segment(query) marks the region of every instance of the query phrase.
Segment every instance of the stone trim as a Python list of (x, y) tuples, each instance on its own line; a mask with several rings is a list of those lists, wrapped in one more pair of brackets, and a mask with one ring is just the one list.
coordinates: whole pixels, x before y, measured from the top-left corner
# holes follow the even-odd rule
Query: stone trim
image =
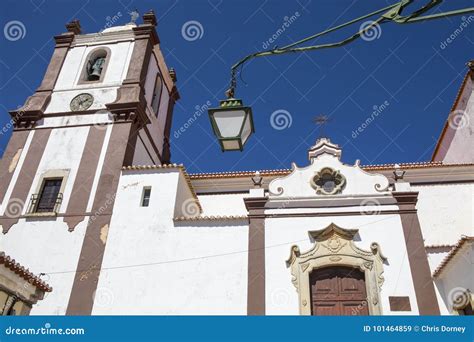
[(28, 151), (23, 151), (28, 137), (29, 133), (28, 131), (14, 131), (12, 134), (2, 158), (0, 160), (0, 203), (2, 203), (14, 174), (19, 159), (22, 153)]
[(69, 49), (75, 37), (74, 33), (68, 32), (61, 35), (54, 37), (56, 44), (53, 54), (40, 86), (33, 95), (27, 98), (24, 105), (20, 108), (9, 112), (12, 118), (15, 122), (15, 128), (27, 128), (34, 127), (37, 121), (41, 119), (50, 101), (52, 92), (53, 90), (64, 62)]
[(433, 281), (425, 249), (423, 237), (416, 209), (416, 205), (418, 196), (418, 192), (392, 192), (393, 197), (397, 200), (398, 205), (400, 209), (400, 217), (406, 244), (407, 255), (410, 266), (419, 312), (420, 315), (439, 315), (440, 312)]
[(112, 131), (94, 200), (92, 210), (93, 215), (89, 219), (82, 246), (66, 313), (68, 315), (90, 315), (93, 309), (95, 292), (97, 287), (107, 239), (106, 238), (109, 227), (117, 189), (126, 151), (127, 144), (125, 142), (129, 135), (131, 130), (131, 123), (128, 124), (116, 125), (112, 128)]
[(248, 211), (249, 227), (248, 262), (247, 315), (265, 315), (265, 223), (264, 208), (268, 199), (264, 197), (250, 198), (244, 198), (245, 205)]
[(32, 185), (36, 173), (47, 143), (49, 139), (52, 129), (41, 130), (35, 131), (28, 151), (10, 197), (5, 207), (5, 211), (4, 216), (0, 218), (0, 223), (3, 229), (3, 233), (6, 234), (12, 226), (17, 223), (22, 212), (29, 200), (27, 197)]
[(381, 253), (379, 245), (375, 242), (371, 244), (371, 251), (366, 251), (356, 246), (353, 240), (358, 231), (357, 229), (344, 229), (332, 223), (327, 227), (321, 230), (308, 232), (310, 236), (314, 239), (314, 245), (311, 250), (301, 253), (299, 247), (295, 245), (291, 247), (290, 257), (286, 262), (287, 266), (291, 271), (293, 285), (295, 286), (299, 296), (299, 310), (301, 315), (311, 315), (311, 300), (310, 281), (309, 277), (311, 272), (320, 268), (335, 266), (348, 266), (360, 269), (365, 275), (365, 279), (368, 311), (370, 315), (382, 315), (382, 310), (380, 296), (380, 291), (384, 280), (383, 275), (383, 265), (386, 259)]
[[(45, 171), (41, 174), (36, 182), (35, 191), (33, 191), (33, 194), (40, 194), (42, 190), (45, 179), (61, 179), (61, 186), (59, 192), (61, 194), (63, 194), (65, 189), (70, 171), (69, 169), (51, 169)], [(56, 209), (56, 211), (48, 212), (37, 213), (33, 211), (32, 212), (33, 208), (27, 208), (30, 210), (26, 213), (28, 217), (33, 216), (47, 216), (56, 215), (60, 210), (61, 204)]]
[[(77, 85), (92, 84), (103, 83), (108, 66), (111, 59), (112, 54), (110, 48), (103, 46), (95, 48), (88, 53), (84, 61), (84, 65), (82, 65), (82, 69), (79, 80), (78, 79)], [(103, 66), (99, 80), (87, 80), (87, 69), (88, 63), (91, 58), (91, 56), (101, 50), (105, 51), (106, 54), (104, 66)]]
[(450, 309), (451, 309), (452, 314), (457, 316), (460, 315), (462, 310), (469, 306), (474, 309), (474, 295), (469, 289), (465, 289), (464, 291), (454, 298), (452, 298), (453, 303)]
[[(89, 130), (87, 139), (82, 153), (81, 159), (66, 211), (66, 216), (63, 221), (68, 225), (68, 230), (73, 231), (76, 226), (85, 219), (87, 206), (97, 168), (100, 155), (100, 151), (96, 148), (102, 148), (106, 133), (106, 130), (93, 126), (91, 126)], [(73, 212), (77, 215), (72, 216)]]
[(175, 217), (173, 220), (177, 222), (186, 221), (220, 221), (241, 220), (248, 220), (248, 216), (242, 215), (227, 215), (219, 216), (221, 215), (214, 216), (210, 215), (212, 216), (205, 216), (185, 217), (183, 216), (179, 217)]
[(173, 87), (172, 93), (169, 99), (167, 115), (166, 120), (164, 131), (164, 136), (162, 150), (163, 162), (168, 164), (171, 160), (170, 138), (170, 134), (172, 125), (174, 106), (176, 102), (179, 97), (176, 87)]

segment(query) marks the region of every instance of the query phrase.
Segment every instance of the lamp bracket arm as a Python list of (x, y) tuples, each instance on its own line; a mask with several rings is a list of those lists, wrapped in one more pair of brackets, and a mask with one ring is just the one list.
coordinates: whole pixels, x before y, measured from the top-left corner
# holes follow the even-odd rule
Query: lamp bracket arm
[[(255, 58), (290, 53), (303, 52), (327, 48), (338, 47), (345, 45), (355, 40), (374, 26), (382, 24), (388, 21), (392, 21), (398, 24), (414, 23), (451, 16), (464, 14), (474, 12), (474, 7), (423, 16), (420, 15), (441, 4), (444, 0), (431, 0), (426, 5), (406, 16), (401, 15), (404, 8), (413, 3), (413, 0), (400, 0), (399, 2), (334, 27), (315, 34), (283, 47), (253, 53), (246, 56), (240, 60), (231, 67), (231, 77), (230, 86), (226, 93), (227, 98), (233, 98), (235, 94), (235, 90), (237, 85), (236, 78), (237, 68), (242, 68), (244, 64)], [(338, 42), (310, 46), (298, 47), (299, 45), (348, 26), (381, 13), (385, 12), (376, 20), (351, 36)]]

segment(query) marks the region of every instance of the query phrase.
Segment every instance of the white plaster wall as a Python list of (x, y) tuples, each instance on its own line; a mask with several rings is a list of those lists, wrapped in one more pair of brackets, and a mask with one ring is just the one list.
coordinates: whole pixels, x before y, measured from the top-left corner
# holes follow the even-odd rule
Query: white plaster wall
[[(172, 218), (174, 210), (180, 172), (176, 170), (157, 172), (126, 172), (121, 177), (108, 236), (97, 294), (102, 300), (95, 300), (92, 314), (246, 314), (247, 306), (247, 267), (248, 227), (229, 224), (207, 226), (199, 223), (174, 225)], [(152, 186), (150, 207), (139, 207), (143, 186)]]
[(117, 91), (118, 87), (109, 87), (105, 88), (101, 87), (95, 88), (90, 88), (86, 90), (82, 89), (76, 89), (54, 92), (51, 97), (51, 101), (47, 107), (45, 111), (46, 114), (50, 113), (67, 112), (71, 111), (70, 106), (71, 101), (78, 95), (83, 93), (87, 93), (91, 94), (95, 98), (91, 106), (88, 110), (105, 110), (105, 105), (112, 102), (116, 100), (117, 95)]
[[(120, 85), (124, 78), (125, 79), (134, 45), (134, 41), (126, 41), (113, 44), (109, 44), (85, 46), (77, 46), (70, 49), (67, 55), (55, 86), (55, 91), (71, 89), (72, 88), (82, 88), (84, 89), (93, 88), (99, 85), (103, 86)], [(110, 59), (108, 64), (103, 82), (99, 83), (77, 84), (79, 80), (85, 64), (87, 56), (91, 51), (101, 47), (102, 46), (109, 48), (111, 52), (109, 57)]]
[(9, 199), (16, 183), (20, 172), (24, 162), (32, 140), (34, 135), (34, 131), (33, 130), (28, 133), (28, 136), (17, 163), (15, 170), (13, 171), (13, 175), (9, 185), (6, 191), (3, 201), (0, 206), (0, 212), (3, 216), (6, 208), (4, 208), (9, 201)]
[(474, 184), (446, 184), (440, 185), (413, 186), (412, 189), (419, 192), (417, 206), (419, 219), (426, 245), (454, 244), (460, 239), (461, 235), (474, 235)]
[(466, 290), (474, 291), (474, 277), (473, 273), (474, 265), (474, 244), (470, 244), (470, 245), (463, 247), (449, 263), (435, 282), (437, 289), (442, 299), (442, 303), (445, 308), (443, 314), (451, 314), (453, 301)]
[(67, 224), (62, 222), (62, 218), (28, 220), (20, 219), (19, 223), (13, 226), (6, 235), (0, 233), (0, 248), (22, 265), (26, 267), (35, 274), (46, 273), (41, 278), (47, 282), (53, 289), (52, 293), (47, 293), (44, 299), (35, 304), (31, 311), (31, 315), (65, 315), (73, 283), (86, 228), (86, 221), (80, 223), (73, 232), (69, 232)]
[[(65, 128), (53, 129), (47, 143), (37, 170), (33, 180), (32, 185), (27, 198), (29, 199), (32, 194), (36, 192), (40, 184), (42, 175), (46, 172), (52, 170), (66, 170), (69, 172), (63, 193), (63, 200), (59, 210), (60, 213), (65, 212), (68, 204), (85, 145), (89, 130), (89, 126)], [(100, 154), (100, 147), (97, 147), (97, 153)], [(29, 208), (26, 204), (23, 213)]]
[[(8, 233), (0, 236), (1, 249), (36, 274), (46, 273), (44, 280), (53, 287), (53, 292), (48, 294), (45, 299), (33, 307), (31, 314), (42, 314), (61, 315), (65, 314), (85, 232), (86, 220), (79, 224), (73, 232), (68, 232), (68, 227), (61, 217), (50, 217), (48, 218), (38, 218), (20, 219), (19, 223), (12, 226)], [(77, 127), (75, 128), (63, 128), (53, 130), (45, 147), (43, 155), (35, 175), (29, 175), (34, 177), (27, 199), (37, 190), (43, 173), (52, 170), (67, 170), (69, 173), (63, 195), (63, 201), (58, 212), (62, 213), (66, 210), (83, 151), (89, 127)], [(23, 214), (27, 211), (29, 201), (24, 205)], [(97, 153), (101, 153), (99, 148)]]
[(199, 195), (198, 197), (200, 202), (203, 209), (203, 216), (246, 216), (248, 212), (245, 206), (243, 198), (248, 197), (248, 194), (221, 194), (217, 195)]
[[(384, 265), (384, 271), (383, 275), (385, 279), (381, 292), (381, 307), (384, 315), (397, 315), (401, 314), (414, 315), (418, 314), (418, 310), (406, 248), (401, 222), (398, 215), (360, 215), (356, 216), (311, 217), (299, 218), (270, 218), (265, 220), (266, 292), (266, 315), (299, 315), (298, 296), (296, 289), (292, 283), (290, 269), (286, 267), (286, 261), (290, 254), (291, 245), (298, 245), (302, 253), (311, 249), (313, 245), (310, 241), (307, 231), (325, 229), (331, 222), (343, 228), (359, 229), (360, 241), (356, 241), (356, 246), (369, 251), (371, 242), (379, 243), (382, 253), (388, 258), (388, 264)], [(409, 296), (412, 312), (391, 312), (389, 307), (388, 296)]]
[(436, 270), (445, 257), (448, 253), (449, 252), (430, 252), (428, 253), (427, 254), (428, 260), (431, 272), (432, 273)]
[[(455, 123), (450, 125), (454, 128), (449, 127), (448, 129), (456, 129), (453, 139), (443, 160), (446, 163), (470, 163), (474, 162), (474, 149), (471, 147), (474, 146), (474, 87), (469, 99), (465, 111), (452, 112)], [(458, 121), (461, 117), (463, 121)]]
[[(44, 113), (66, 112), (70, 111), (70, 103), (73, 98), (79, 94), (88, 92), (94, 96), (94, 101), (90, 109), (95, 109), (99, 110), (105, 108), (105, 104), (113, 102), (117, 96), (117, 89), (126, 77), (134, 44), (133, 40), (113, 44), (109, 44), (85, 46), (78, 46), (74, 47), (69, 50), (57, 80), (50, 102)], [(99, 83), (95, 82), (82, 84), (78, 84), (84, 68), (89, 52), (100, 47), (101, 45), (110, 49), (109, 61), (105, 73), (103, 81)]]

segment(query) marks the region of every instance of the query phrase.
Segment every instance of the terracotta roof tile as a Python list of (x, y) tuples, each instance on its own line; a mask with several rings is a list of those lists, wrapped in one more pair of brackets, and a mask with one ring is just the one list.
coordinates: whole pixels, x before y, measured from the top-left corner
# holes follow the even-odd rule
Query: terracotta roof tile
[(4, 266), (9, 269), (30, 283), (38, 288), (43, 290), (47, 292), (51, 292), (52, 288), (40, 278), (21, 265), (9, 256), (8, 256), (2, 251), (0, 251), (0, 264), (6, 265)]
[(451, 250), (442, 261), (435, 271), (433, 273), (433, 277), (438, 277), (446, 267), (453, 258), (461, 249), (466, 243), (470, 242), (474, 242), (474, 237), (470, 236), (463, 236)]
[[(201, 179), (220, 178), (249, 177), (253, 176), (256, 171), (237, 171), (235, 172), (193, 173), (188, 175), (191, 180)], [(417, 169), (439, 167), (449, 167), (472, 166), (474, 165), (469, 163), (463, 164), (444, 164), (441, 162), (418, 162), (414, 163), (399, 163), (400, 168), (405, 170), (410, 169)], [(283, 176), (288, 175), (291, 171), (291, 169), (277, 169), (273, 170), (259, 170), (261, 177), (270, 176)], [(395, 163), (393, 164), (366, 165), (360, 167), (367, 171), (387, 170), (391, 170), (395, 168)]]

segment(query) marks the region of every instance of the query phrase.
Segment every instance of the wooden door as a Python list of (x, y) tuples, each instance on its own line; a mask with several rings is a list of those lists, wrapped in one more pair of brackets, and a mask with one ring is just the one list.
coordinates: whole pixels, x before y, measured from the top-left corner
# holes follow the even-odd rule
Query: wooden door
[(310, 282), (312, 306), (312, 315), (367, 315), (369, 314), (366, 300), (367, 296), (364, 276), (363, 272), (354, 267), (334, 267), (324, 268), (313, 271), (310, 275)]

